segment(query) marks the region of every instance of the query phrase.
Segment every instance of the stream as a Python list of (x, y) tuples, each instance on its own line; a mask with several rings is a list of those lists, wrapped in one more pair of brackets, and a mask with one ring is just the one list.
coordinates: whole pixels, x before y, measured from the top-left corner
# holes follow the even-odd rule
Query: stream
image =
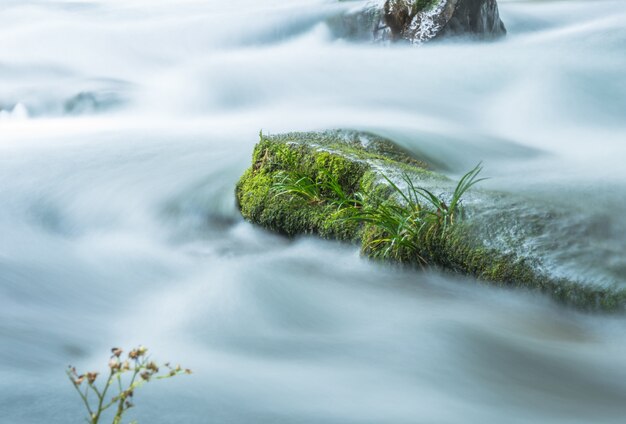
[(500, 42), (480, 43), (459, 39), (416, 47), (357, 44), (333, 38), (325, 20), (360, 3), (313, 0), (0, 0), (0, 424), (83, 423), (82, 404), (64, 374), (68, 363), (85, 370), (106, 368), (110, 347), (146, 345), (157, 360), (179, 362), (195, 373), (149, 384), (137, 392), (128, 418), (144, 423), (322, 424), (393, 423), (624, 423), (626, 419), (626, 316), (577, 312), (536, 293), (490, 287), (468, 278), (435, 271), (414, 272), (361, 259), (357, 247), (309, 237), (288, 240), (244, 222), (235, 205), (234, 186), (248, 165), (259, 133), (354, 128), (388, 136), (454, 179), (482, 161), (485, 188), (526, 199), (519, 204), (568, 213), (551, 215), (526, 248), (542, 257), (552, 272), (606, 286), (626, 286), (626, 1), (499, 1), (500, 14), (509, 34)]

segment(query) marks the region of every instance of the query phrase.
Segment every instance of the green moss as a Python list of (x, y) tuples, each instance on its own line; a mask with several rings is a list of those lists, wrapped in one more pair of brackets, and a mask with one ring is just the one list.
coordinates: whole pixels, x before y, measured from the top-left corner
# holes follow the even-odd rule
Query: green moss
[[(242, 176), (236, 187), (236, 194), (240, 210), (244, 218), (265, 228), (291, 237), (302, 234), (315, 234), (325, 238), (360, 242), (363, 255), (373, 258), (383, 257), (380, 252), (387, 248), (384, 243), (371, 243), (385, 236), (384, 231), (372, 224), (361, 224), (342, 215), (348, 213), (330, 202), (310, 201), (292, 194), (277, 195), (273, 188), (280, 172), (289, 172), (305, 176), (325, 187), (328, 179), (338, 182), (346, 195), (352, 196), (357, 192), (368, 193), (367, 201), (375, 203), (389, 200), (393, 190), (381, 177), (381, 168), (388, 172), (407, 172), (418, 180), (446, 181), (445, 177), (428, 170), (424, 163), (412, 157), (389, 141), (371, 134), (351, 131), (331, 131), (318, 133), (292, 133), (274, 136), (262, 136), (253, 153), (252, 165)], [(533, 289), (547, 294), (559, 302), (588, 310), (623, 311), (626, 304), (626, 291), (600, 288), (560, 278), (554, 278), (539, 271), (538, 261), (486, 247), (474, 233), (476, 228), (470, 222), (455, 225), (443, 235), (440, 231), (429, 231), (420, 236), (417, 249), (396, 250), (388, 259), (406, 264), (434, 266), (452, 272), (471, 276), (494, 285)], [(322, 198), (332, 198), (333, 192), (323, 189)]]
[(413, 15), (417, 14), (419, 12), (431, 9), (436, 6), (439, 2), (439, 0), (415, 0), (412, 5), (412, 9)]
[[(345, 240), (356, 239), (358, 224), (338, 221), (336, 207), (330, 205), (310, 203), (300, 197), (291, 195), (276, 196), (271, 190), (276, 176), (280, 171), (295, 172), (305, 175), (314, 180), (324, 180), (331, 176), (339, 182), (346, 193), (352, 193), (359, 188), (365, 172), (369, 167), (365, 164), (302, 142), (295, 133), (273, 137), (262, 137), (253, 152), (253, 165), (243, 175), (237, 185), (236, 192), (238, 203), (242, 214), (245, 218), (266, 228), (290, 236), (301, 234), (317, 234), (323, 237)], [(327, 140), (316, 137), (317, 146), (326, 145)]]
[(267, 199), (272, 183), (272, 175), (264, 171), (254, 172), (253, 168), (249, 168), (244, 174), (237, 185), (236, 189), (238, 202), (242, 213), (246, 218), (253, 221), (257, 221), (265, 207), (265, 200)]

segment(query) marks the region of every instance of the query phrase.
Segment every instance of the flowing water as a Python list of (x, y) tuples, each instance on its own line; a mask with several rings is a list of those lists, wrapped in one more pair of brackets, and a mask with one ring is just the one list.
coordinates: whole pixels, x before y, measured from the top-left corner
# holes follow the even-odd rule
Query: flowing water
[(501, 43), (481, 44), (460, 40), (421, 47), (359, 45), (332, 38), (325, 19), (355, 5), (321, 0), (83, 0), (4, 0), (0, 1), (0, 423), (79, 423), (82, 405), (63, 374), (68, 362), (87, 370), (105, 364), (109, 347), (146, 344), (157, 358), (179, 361), (195, 370), (194, 375), (152, 384), (138, 394), (132, 417), (146, 423), (619, 423), (626, 420), (626, 318), (586, 314), (558, 306), (543, 296), (482, 286), (471, 280), (433, 272), (421, 273), (380, 266), (358, 257), (357, 247), (307, 238), (288, 241), (242, 221), (235, 206), (233, 186), (247, 165), (260, 129), (267, 133), (345, 127), (365, 129), (389, 136), (455, 177), (482, 160), (490, 180), (483, 186), (519, 197), (519, 210), (544, 207), (566, 213), (543, 217), (547, 223), (529, 246), (556, 271), (602, 284), (624, 286), (626, 279), (626, 41), (626, 3), (622, 1), (500, 2), (500, 13), (510, 33)]

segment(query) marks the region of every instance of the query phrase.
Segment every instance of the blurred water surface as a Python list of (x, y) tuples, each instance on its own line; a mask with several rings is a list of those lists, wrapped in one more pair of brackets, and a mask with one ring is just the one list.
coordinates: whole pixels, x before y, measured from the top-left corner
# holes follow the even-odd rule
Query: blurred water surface
[(482, 159), (491, 178), (484, 187), (507, 192), (536, 204), (573, 211), (568, 221), (555, 221), (549, 237), (537, 239), (535, 248), (564, 273), (619, 285), (626, 281), (626, 166), (626, 26), (626, 3), (619, 1), (500, 2), (500, 12), (510, 34), (501, 43), (479, 44), (459, 40), (416, 48), (357, 45), (332, 38), (325, 19), (355, 5), (316, 0), (53, 1), (2, 0), (0, 10), (0, 423), (78, 423), (82, 407), (63, 374), (70, 361), (83, 369), (104, 366), (110, 346), (147, 344), (158, 358), (179, 361), (195, 370), (195, 375), (149, 386), (137, 397), (133, 417), (148, 423), (623, 423), (626, 412), (626, 319), (585, 315), (555, 305), (544, 297), (478, 286), (474, 281), (433, 273), (418, 273), (388, 268), (361, 260), (355, 247), (307, 238), (289, 241), (243, 223), (234, 205), (233, 186), (248, 163), (259, 129), (269, 133), (342, 127), (361, 128), (388, 135), (455, 177)]

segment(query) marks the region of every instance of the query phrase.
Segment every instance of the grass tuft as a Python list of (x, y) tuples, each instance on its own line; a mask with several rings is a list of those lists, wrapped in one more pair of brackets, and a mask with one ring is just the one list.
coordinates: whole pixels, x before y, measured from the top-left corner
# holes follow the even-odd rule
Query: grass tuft
[(349, 195), (343, 188), (336, 177), (326, 170), (320, 170), (318, 178), (314, 179), (306, 175), (294, 172), (281, 171), (277, 173), (271, 190), (276, 196), (289, 195), (299, 197), (312, 204), (320, 204), (324, 203), (336, 206), (338, 211), (351, 208), (357, 208), (361, 206), (362, 202), (360, 198), (360, 193), (354, 193), (357, 195)]
[(320, 185), (310, 177), (293, 172), (281, 171), (276, 174), (271, 191), (277, 196), (287, 195), (288, 194), (302, 198), (308, 202), (314, 204), (320, 203), (324, 201), (322, 194)]
[(380, 201), (380, 197), (363, 189), (349, 194), (330, 171), (321, 170), (315, 179), (307, 175), (283, 171), (277, 173), (271, 191), (277, 196), (289, 195), (299, 197), (311, 204), (326, 204), (336, 206), (335, 222), (346, 221), (357, 222), (369, 227), (370, 236), (364, 243), (364, 251), (374, 258), (387, 259), (410, 262), (416, 259), (419, 265), (428, 265), (427, 255), (422, 252), (423, 239), (435, 237), (445, 238), (451, 228), (463, 215), (462, 198), (469, 189), (486, 178), (478, 178), (482, 168), (480, 163), (461, 178), (451, 196), (449, 205), (440, 197), (425, 188), (416, 186), (407, 172), (401, 175), (407, 187), (404, 191), (386, 175), (381, 174), (393, 191), (391, 195)]

